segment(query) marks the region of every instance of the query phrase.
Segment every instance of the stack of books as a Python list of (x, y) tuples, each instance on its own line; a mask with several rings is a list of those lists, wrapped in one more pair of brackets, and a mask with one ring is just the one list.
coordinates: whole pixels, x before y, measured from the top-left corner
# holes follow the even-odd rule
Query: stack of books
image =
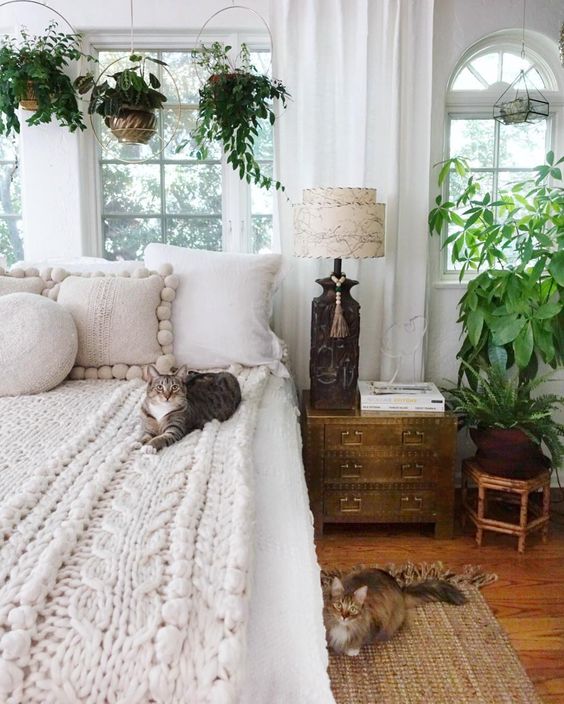
[(387, 411), (391, 412), (404, 411), (429, 412), (445, 412), (445, 399), (435, 384), (428, 382), (406, 384), (370, 381), (359, 381), (359, 387), (361, 402), (361, 410), (374, 411)]

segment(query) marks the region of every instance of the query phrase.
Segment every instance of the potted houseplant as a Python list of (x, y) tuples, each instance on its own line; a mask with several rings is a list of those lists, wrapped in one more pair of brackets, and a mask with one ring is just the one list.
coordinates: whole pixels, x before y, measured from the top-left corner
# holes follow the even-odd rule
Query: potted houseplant
[[(521, 383), (517, 375), (508, 376), (505, 369), (506, 360), (502, 351), (501, 359), (480, 372), (463, 362), (467, 375), (473, 383), (445, 389), (447, 397), (454, 412), (459, 414), (462, 426), (470, 428), (470, 435), (477, 447), (476, 459), (487, 473), (519, 479), (529, 478), (548, 466), (558, 469), (563, 457), (564, 447), (560, 438), (564, 435), (564, 426), (554, 420), (553, 413), (564, 404), (564, 399), (554, 394), (531, 396), (532, 392), (544, 381), (544, 376)], [(544, 456), (541, 447), (544, 442), (551, 459)]]
[(105, 123), (119, 142), (131, 144), (147, 144), (156, 133), (157, 119), (155, 111), (162, 108), (167, 99), (159, 90), (161, 84), (156, 75), (148, 69), (148, 62), (166, 65), (162, 60), (133, 53), (129, 58), (131, 66), (111, 74), (103, 81), (97, 82), (92, 73), (77, 77), (75, 85), (80, 95), (91, 91), (88, 109), (89, 114), (98, 114), (104, 118)]
[[(469, 167), (465, 159), (455, 158), (443, 162), (438, 179), (440, 187), (452, 174), (462, 182), (458, 197), (447, 201), (439, 194), (429, 215), (430, 234), (441, 234), (448, 225), (449, 233), (442, 246), (452, 246), (451, 261), (460, 268), (460, 280), (467, 272), (475, 271), (478, 275), (468, 280), (466, 291), (459, 302), (459, 320), (462, 324), (462, 344), (458, 354), (461, 363), (459, 380), (468, 368), (488, 368), (502, 349), (506, 353), (509, 367), (515, 365), (521, 381), (535, 378), (540, 361), (554, 368), (562, 365), (564, 357), (564, 192), (561, 167), (564, 157), (555, 162), (554, 153), (548, 152), (545, 164), (535, 167), (533, 179), (515, 185), (495, 198), (490, 192), (483, 192), (479, 181), (469, 174)], [(476, 377), (467, 375), (469, 383), (476, 383)]]
[(230, 46), (215, 42), (208, 47), (204, 46), (193, 52), (194, 63), (209, 76), (199, 91), (199, 106), (196, 126), (191, 135), (195, 145), (193, 151), (197, 159), (204, 159), (208, 157), (210, 143), (216, 141), (221, 143), (227, 156), (227, 161), (242, 179), (267, 189), (274, 185), (276, 189), (283, 189), (282, 184), (263, 173), (255, 155), (255, 140), (261, 128), (261, 121), (268, 120), (271, 125), (275, 124), (276, 117), (273, 107), (273, 101), (278, 100), (284, 109), (289, 95), (282, 82), (260, 73), (251, 62), (248, 47), (242, 43), (240, 53), (240, 66), (234, 66), (229, 57)]
[(83, 57), (91, 59), (80, 51), (81, 36), (77, 34), (66, 34), (57, 31), (57, 22), (51, 22), (43, 34), (37, 36), (29, 34), (26, 29), (22, 29), (19, 37), (7, 36), (3, 37), (0, 44), (0, 134), (20, 133), (20, 125), (17, 110), (20, 107), (33, 113), (26, 119), (27, 124), (34, 125), (50, 122), (53, 117), (62, 125), (72, 132), (85, 126), (72, 81), (65, 72), (70, 63)]

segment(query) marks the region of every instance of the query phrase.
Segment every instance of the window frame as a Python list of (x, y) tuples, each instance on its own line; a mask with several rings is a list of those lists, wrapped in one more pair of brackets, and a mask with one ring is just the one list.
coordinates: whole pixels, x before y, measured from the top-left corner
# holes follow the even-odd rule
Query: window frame
[[(489, 88), (472, 90), (452, 90), (452, 84), (464, 66), (480, 56), (492, 52), (508, 51), (520, 54), (522, 30), (505, 30), (486, 37), (470, 47), (462, 55), (450, 74), (446, 87), (444, 113), (444, 123), (442, 159), (450, 158), (451, 121), (456, 118), (477, 119), (488, 117), (493, 120), (493, 105), (509, 84), (502, 82), (492, 84)], [(564, 79), (555, 69), (559, 65), (556, 48), (551, 46), (550, 40), (533, 32), (527, 32), (525, 37), (526, 49), (525, 56), (534, 64), (538, 65), (541, 75), (554, 90), (543, 89), (542, 93), (550, 103), (547, 134), (548, 146), (558, 154), (564, 149)], [(462, 285), (478, 274), (468, 270), (460, 283), (459, 272), (453, 268), (448, 256), (448, 250), (442, 246), (447, 236), (446, 227), (440, 239), (439, 256), (439, 286)], [(448, 197), (448, 178), (442, 188), (442, 198)], [(500, 126), (496, 123), (497, 145)]]
[[(252, 253), (253, 234), (252, 229), (251, 185), (242, 180), (227, 162), (224, 153), (220, 162), (221, 168), (222, 210), (221, 214), (222, 230), (222, 251)], [(88, 223), (84, 245), (86, 253), (91, 256), (105, 256), (102, 222), (103, 206), (103, 195), (99, 154), (102, 149), (90, 129), (87, 135), (81, 135), (81, 178), (85, 208), (85, 219)], [(170, 33), (164, 34), (136, 33), (135, 50), (172, 52), (177, 51), (191, 51), (203, 41), (209, 42), (218, 41), (228, 44), (238, 51), (241, 43), (246, 43), (250, 51), (272, 51), (268, 33), (260, 31), (230, 32), (226, 31), (202, 35), (197, 43), (198, 34), (194, 32), (182, 34)], [(100, 51), (120, 51), (129, 52), (130, 36), (122, 32), (107, 32), (99, 34), (91, 33), (85, 39), (85, 51), (97, 56)], [(163, 162), (160, 158), (154, 163), (159, 163), (161, 170), (161, 196), (164, 183), (162, 176)], [(272, 238), (272, 251), (276, 251), (276, 242)], [(123, 217), (134, 217), (133, 213)], [(160, 218), (165, 217), (161, 210)], [(173, 163), (182, 163), (181, 159)]]

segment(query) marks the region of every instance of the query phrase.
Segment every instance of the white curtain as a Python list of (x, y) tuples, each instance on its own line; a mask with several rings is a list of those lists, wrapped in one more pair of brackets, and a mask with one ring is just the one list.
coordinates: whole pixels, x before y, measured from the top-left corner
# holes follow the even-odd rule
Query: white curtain
[[(386, 254), (385, 259), (342, 262), (345, 274), (361, 282), (352, 292), (361, 304), (360, 379), (390, 379), (397, 360), (380, 352), (383, 333), (391, 326), (424, 314), (428, 239), (426, 222), (428, 209), (433, 13), (433, 0), (271, 0), (270, 15), (274, 46), (273, 75), (283, 80), (293, 99), (278, 123), (276, 138), (277, 176), (286, 187), (286, 192), (277, 196), (275, 228), (281, 250), (291, 267), (278, 296), (275, 324), (278, 333), (287, 341), (294, 373), (301, 389), (309, 386), (309, 360), (311, 299), (322, 291), (314, 279), (330, 274), (332, 261), (293, 259), (292, 204), (301, 200), (302, 189), (316, 186), (377, 187), (379, 201), (386, 203)], [(404, 363), (398, 380), (412, 376), (412, 362)], [(420, 378), (424, 369), (419, 355), (415, 375)]]

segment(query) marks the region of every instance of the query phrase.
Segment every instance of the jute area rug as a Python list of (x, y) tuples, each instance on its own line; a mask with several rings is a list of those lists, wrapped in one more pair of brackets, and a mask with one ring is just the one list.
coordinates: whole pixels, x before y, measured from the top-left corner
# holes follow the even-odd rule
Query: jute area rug
[[(508, 639), (478, 589), (497, 578), (468, 565), (459, 575), (449, 571), (440, 563), (417, 565), (409, 564), (399, 567), (388, 565), (384, 567), (403, 584), (434, 578), (446, 579), (460, 587), (468, 598), (466, 605), (428, 604), (409, 611), (409, 619), (400, 632), (389, 642), (365, 646), (356, 658), (330, 653), (328, 669), (336, 704), (542, 704)], [(340, 576), (340, 570), (322, 571), (322, 585), (327, 590), (334, 575)]]

